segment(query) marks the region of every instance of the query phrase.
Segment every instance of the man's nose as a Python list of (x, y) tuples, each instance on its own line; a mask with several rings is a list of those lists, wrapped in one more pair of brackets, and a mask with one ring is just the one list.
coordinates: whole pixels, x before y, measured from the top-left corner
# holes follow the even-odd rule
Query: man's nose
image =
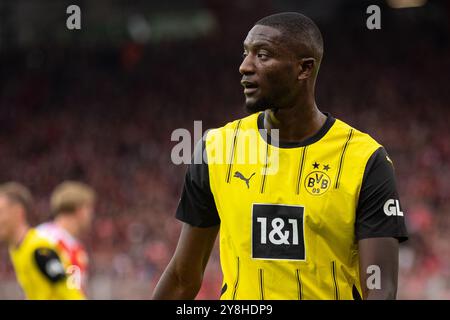
[(251, 74), (255, 72), (255, 67), (253, 61), (253, 60), (250, 54), (248, 54), (244, 59), (241, 64), (239, 68), (239, 70), (240, 74), (244, 75)]

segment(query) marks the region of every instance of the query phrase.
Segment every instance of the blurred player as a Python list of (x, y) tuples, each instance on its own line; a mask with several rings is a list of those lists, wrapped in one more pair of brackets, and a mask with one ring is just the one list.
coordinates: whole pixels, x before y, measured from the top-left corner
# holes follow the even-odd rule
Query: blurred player
[[(392, 299), (396, 297), (398, 270), (398, 243), (408, 238), (396, 188), (392, 163), (383, 147), (368, 135), (319, 110), (315, 101), (315, 83), (323, 53), (322, 35), (312, 20), (298, 13), (282, 13), (263, 18), (254, 25), (245, 39), (243, 61), (239, 69), (242, 76), (246, 109), (251, 115), (209, 132), (196, 148), (194, 159), (187, 172), (183, 191), (176, 215), (184, 224), (175, 254), (155, 289), (154, 299), (194, 299), (201, 285), (204, 271), (217, 234), (220, 228), (220, 249), (223, 278), (222, 299), (359, 299)], [(243, 162), (238, 160), (253, 158), (262, 151), (266, 159), (261, 162)], [(221, 153), (228, 155), (227, 162), (217, 161)], [(255, 138), (252, 143), (244, 143), (253, 133)], [(335, 81), (345, 81), (345, 75)]]
[(84, 296), (81, 291), (70, 286), (67, 280), (66, 272), (57, 249), (49, 239), (39, 234), (37, 230), (29, 227), (27, 220), (27, 216), (32, 211), (33, 203), (31, 194), (27, 188), (15, 182), (11, 182), (0, 185), (0, 242), (6, 242), (9, 246), (10, 256), (15, 270), (17, 279), (23, 290), (27, 299), (83, 299)]
[(65, 264), (69, 279), (69, 285), (80, 289), (85, 292), (86, 287), (88, 264), (88, 257), (86, 251), (79, 238), (84, 235), (89, 231), (93, 217), (95, 201), (95, 193), (93, 189), (87, 185), (79, 182), (70, 181), (66, 181), (57, 186), (51, 195), (50, 204), (50, 208), (54, 219), (50, 222), (43, 223), (37, 227), (38, 232), (49, 239), (57, 248)]

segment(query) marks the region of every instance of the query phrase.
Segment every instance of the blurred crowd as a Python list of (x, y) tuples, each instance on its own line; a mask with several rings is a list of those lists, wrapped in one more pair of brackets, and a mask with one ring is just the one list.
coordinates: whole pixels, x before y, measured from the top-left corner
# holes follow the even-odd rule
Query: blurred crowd
[[(181, 225), (174, 217), (184, 178), (185, 166), (173, 165), (170, 156), (172, 147), (178, 142), (171, 141), (171, 132), (180, 127), (193, 132), (193, 120), (203, 120), (203, 130), (222, 125), (244, 115), (242, 91), (239, 84), (240, 40), (225, 47), (218, 39), (203, 39), (189, 42), (165, 43), (150, 47), (129, 43), (115, 50), (90, 49), (76, 50), (54, 47), (41, 47), (2, 56), (0, 74), (0, 181), (18, 180), (30, 187), (36, 197), (36, 210), (30, 221), (35, 225), (48, 219), (48, 198), (52, 188), (65, 179), (81, 180), (93, 186), (99, 195), (96, 217), (90, 234), (84, 240), (90, 255), (90, 280), (89, 293), (92, 298), (150, 298), (152, 290), (175, 249)], [(400, 260), (399, 299), (450, 299), (450, 192), (450, 147), (448, 74), (443, 70), (450, 70), (449, 47), (432, 39), (414, 45), (412, 54), (409, 46), (395, 53), (383, 47), (372, 48), (330, 44), (318, 78), (317, 99), (319, 108), (371, 135), (385, 146), (394, 162), (399, 191), (411, 239), (401, 246)], [(217, 247), (212, 255), (199, 298), (218, 298), (221, 284), (219, 257)], [(0, 246), (0, 298), (16, 298), (16, 291), (5, 290), (6, 283), (15, 281), (6, 246)]]

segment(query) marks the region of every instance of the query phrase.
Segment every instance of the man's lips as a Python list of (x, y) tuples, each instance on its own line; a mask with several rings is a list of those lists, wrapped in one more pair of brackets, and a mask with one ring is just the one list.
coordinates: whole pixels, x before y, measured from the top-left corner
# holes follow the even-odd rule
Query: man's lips
[(257, 91), (258, 89), (258, 85), (254, 82), (252, 82), (247, 80), (243, 80), (242, 79), (241, 84), (244, 88), (244, 94), (251, 94)]
[(258, 89), (258, 87), (254, 87), (256, 88), (244, 88), (244, 94), (248, 95), (251, 94), (255, 93)]

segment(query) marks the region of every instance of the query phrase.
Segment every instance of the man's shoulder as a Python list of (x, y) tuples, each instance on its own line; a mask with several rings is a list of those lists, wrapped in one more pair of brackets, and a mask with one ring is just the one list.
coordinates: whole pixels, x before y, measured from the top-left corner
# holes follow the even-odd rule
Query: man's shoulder
[(41, 246), (53, 248), (55, 247), (55, 242), (53, 241), (48, 237), (47, 237), (36, 229), (37, 228), (32, 228), (34, 229), (30, 229), (31, 234), (32, 232), (30, 244), (34, 247), (38, 247)]
[(28, 229), (28, 231), (23, 242), (19, 247), (12, 250), (13, 253), (19, 253), (22, 257), (23, 255), (27, 256), (32, 255), (37, 250), (43, 248), (51, 250), (55, 249), (55, 244), (46, 237), (42, 236), (35, 228)]
[(336, 119), (335, 124), (335, 131), (339, 132), (343, 135), (347, 137), (353, 145), (357, 145), (361, 147), (367, 147), (378, 148), (382, 146), (379, 142), (368, 133), (358, 129), (355, 127), (339, 119)]
[(45, 222), (36, 228), (37, 232), (43, 237), (48, 239), (51, 242), (55, 244), (62, 244), (66, 248), (71, 248), (79, 246), (79, 240), (74, 237), (66, 230), (62, 227), (53, 222)]
[(257, 129), (257, 121), (258, 117), (260, 114), (260, 112), (258, 112), (242, 118), (236, 119), (227, 123), (220, 127), (209, 130), (208, 135), (212, 136), (215, 135), (231, 134), (236, 131), (239, 130), (251, 129), (252, 128)]
[(54, 223), (50, 222), (44, 222), (36, 227), (35, 229), (37, 233), (40, 237), (44, 238), (54, 244), (55, 244), (59, 241), (60, 235), (60, 231), (56, 225)]

